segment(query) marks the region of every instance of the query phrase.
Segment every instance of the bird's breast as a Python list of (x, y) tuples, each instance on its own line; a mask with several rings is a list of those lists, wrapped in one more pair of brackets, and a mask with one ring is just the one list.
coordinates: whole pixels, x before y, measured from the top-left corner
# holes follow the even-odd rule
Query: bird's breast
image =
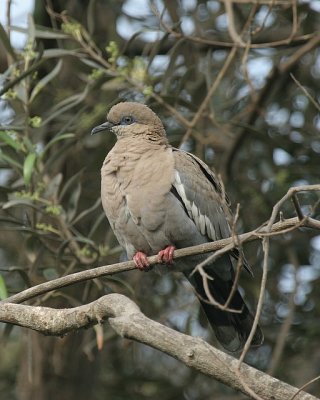
[(174, 162), (171, 148), (163, 146), (156, 147), (151, 145), (151, 148), (137, 150), (133, 149), (124, 152), (117, 149), (113, 149), (106, 158), (101, 171), (102, 184), (101, 188), (102, 204), (109, 220), (116, 220), (125, 216), (133, 218), (135, 224), (139, 225), (143, 224), (151, 229), (156, 229), (163, 217), (165, 196), (169, 193), (174, 179)]

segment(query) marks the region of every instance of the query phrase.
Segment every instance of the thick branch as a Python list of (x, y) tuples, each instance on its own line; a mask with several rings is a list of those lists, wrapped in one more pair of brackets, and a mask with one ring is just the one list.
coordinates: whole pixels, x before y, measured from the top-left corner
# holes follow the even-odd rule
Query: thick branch
[[(87, 305), (68, 309), (57, 310), (46, 307), (37, 307), (7, 303), (0, 306), (0, 320), (29, 328), (48, 335), (60, 336), (70, 331), (86, 327), (102, 322), (108, 318), (113, 329), (121, 336), (146, 344), (171, 356), (200, 372), (218, 380), (231, 387), (244, 393), (251, 397), (250, 391), (254, 391), (259, 396), (265, 400), (278, 400), (289, 399), (297, 393), (298, 389), (293, 387), (247, 365), (242, 363), (239, 372), (237, 359), (216, 349), (201, 339), (185, 335), (147, 318), (140, 310), (137, 305), (125, 296), (118, 294), (109, 294)], [(301, 391), (295, 398), (301, 400), (316, 400), (316, 397)]]

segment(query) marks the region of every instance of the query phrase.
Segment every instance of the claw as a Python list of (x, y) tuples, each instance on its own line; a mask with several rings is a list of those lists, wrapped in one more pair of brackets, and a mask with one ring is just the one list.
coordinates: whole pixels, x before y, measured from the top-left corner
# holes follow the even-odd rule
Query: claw
[(158, 262), (161, 263), (172, 264), (173, 262), (173, 255), (175, 248), (174, 246), (167, 246), (166, 248), (158, 252)]
[(145, 253), (139, 251), (133, 256), (133, 260), (137, 268), (142, 271), (146, 271), (148, 269), (149, 265), (148, 259)]

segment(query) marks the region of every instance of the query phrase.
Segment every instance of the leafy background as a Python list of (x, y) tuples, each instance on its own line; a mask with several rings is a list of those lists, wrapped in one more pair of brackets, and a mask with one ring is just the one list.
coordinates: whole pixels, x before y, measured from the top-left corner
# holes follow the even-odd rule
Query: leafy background
[[(0, 294), (2, 298), (36, 284), (77, 271), (119, 261), (121, 251), (105, 218), (100, 203), (100, 167), (106, 154), (112, 148), (115, 138), (107, 134), (90, 136), (90, 129), (104, 121), (108, 108), (122, 100), (145, 102), (157, 112), (164, 122), (171, 143), (195, 153), (221, 174), (235, 210), (240, 202), (239, 232), (254, 229), (268, 219), (273, 206), (293, 185), (319, 183), (320, 136), (319, 98), (320, 66), (319, 39), (320, 10), (318, 1), (239, 1), (233, 4), (235, 36), (230, 31), (230, 20), (223, 2), (194, 0), (124, 1), (36, 0), (26, 28), (2, 26), (0, 30), (1, 101), (0, 106), (0, 262)], [(116, 336), (107, 324), (103, 327), (104, 348), (97, 351), (97, 329), (74, 333), (62, 338), (51, 338), (3, 325), (3, 343), (0, 349), (0, 396), (6, 399), (111, 399), (241, 399), (241, 395), (218, 383), (198, 374), (163, 354)], [(261, 321), (265, 334), (265, 345), (247, 355), (246, 362), (298, 387), (320, 374), (319, 319), (320, 236), (314, 231), (304, 230), (290, 233), (272, 240), (266, 298)], [(136, 271), (94, 281), (50, 293), (32, 302), (57, 307), (73, 306), (86, 303), (112, 291), (123, 293), (134, 299), (146, 315), (183, 332), (201, 336), (216, 345), (191, 289), (179, 274), (159, 275)], [(247, 244), (244, 251), (255, 273), (254, 281), (244, 275), (241, 282), (246, 298), (254, 306), (260, 289), (262, 250), (259, 244)], [(299, 197), (304, 211), (319, 219), (319, 207), (316, 194), (305, 194)], [(18, 30), (25, 34), (25, 43), (12, 46), (10, 40)], [(242, 32), (242, 40), (253, 44), (237, 50), (232, 45)], [(288, 217), (295, 215), (290, 202), (283, 206), (283, 216)], [(320, 395), (319, 382), (307, 387), (312, 393)], [(10, 2), (1, 2), (2, 13)], [(284, 347), (277, 353), (278, 346), (284, 338)]]

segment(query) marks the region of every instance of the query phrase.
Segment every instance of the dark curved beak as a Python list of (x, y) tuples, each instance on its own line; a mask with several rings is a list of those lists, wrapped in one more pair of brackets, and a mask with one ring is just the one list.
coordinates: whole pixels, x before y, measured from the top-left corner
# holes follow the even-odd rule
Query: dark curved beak
[(91, 132), (91, 135), (93, 135), (101, 131), (107, 130), (110, 131), (114, 125), (114, 124), (108, 121), (100, 125), (93, 128)]

